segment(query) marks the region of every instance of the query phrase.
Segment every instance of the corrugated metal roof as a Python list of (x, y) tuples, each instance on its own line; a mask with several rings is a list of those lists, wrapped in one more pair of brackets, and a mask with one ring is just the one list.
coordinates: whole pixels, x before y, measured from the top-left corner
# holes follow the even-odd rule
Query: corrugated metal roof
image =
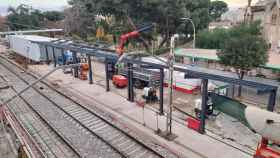
[(58, 39), (54, 38), (51, 38), (43, 36), (33, 35), (10, 35), (12, 36), (25, 39), (30, 41), (41, 42), (50, 42)]

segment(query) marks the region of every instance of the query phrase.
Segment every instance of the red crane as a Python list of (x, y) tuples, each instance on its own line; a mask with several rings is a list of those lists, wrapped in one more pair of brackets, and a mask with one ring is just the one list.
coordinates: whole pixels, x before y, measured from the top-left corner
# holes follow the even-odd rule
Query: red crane
[(134, 38), (135, 38), (139, 37), (141, 33), (149, 30), (153, 28), (155, 26), (153, 25), (149, 25), (147, 26), (146, 26), (137, 30), (121, 35), (120, 40), (119, 46), (118, 47), (116, 51), (119, 55), (120, 57), (124, 52), (124, 47), (126, 43), (127, 43), (129, 39)]

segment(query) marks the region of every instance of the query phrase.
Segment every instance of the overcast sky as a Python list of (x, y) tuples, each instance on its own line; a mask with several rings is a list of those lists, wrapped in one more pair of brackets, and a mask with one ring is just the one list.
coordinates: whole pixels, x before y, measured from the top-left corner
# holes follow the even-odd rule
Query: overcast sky
[[(0, 0), (0, 14), (5, 14), (6, 11), (8, 6), (17, 6), (20, 4), (26, 4), (32, 6), (32, 7), (37, 9), (52, 10), (62, 10), (63, 7), (67, 6), (67, 1), (69, 0)], [(245, 6), (247, 4), (247, 0), (223, 0), (228, 3), (229, 7), (233, 8)], [(258, 0), (253, 0), (253, 2), (256, 2)]]
[[(248, 0), (222, 0), (225, 1), (227, 4), (228, 2), (229, 7), (239, 7), (246, 6), (248, 2), (246, 1)], [(258, 2), (257, 1), (257, 0), (253, 0), (252, 3)]]
[(67, 5), (67, 0), (0, 0), (0, 6), (16, 6), (20, 4), (26, 4), (31, 5), (35, 7), (40, 7), (44, 8), (42, 7), (55, 6), (63, 6)]

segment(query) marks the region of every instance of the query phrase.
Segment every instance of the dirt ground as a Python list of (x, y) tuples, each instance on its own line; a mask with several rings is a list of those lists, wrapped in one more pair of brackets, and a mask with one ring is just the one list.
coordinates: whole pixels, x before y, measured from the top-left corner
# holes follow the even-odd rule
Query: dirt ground
[[(245, 147), (251, 150), (255, 149), (260, 139), (260, 137), (252, 132), (246, 127), (244, 126), (236, 120), (224, 114), (220, 114), (218, 117), (214, 118), (208, 119), (206, 123), (206, 128), (208, 132), (211, 132), (211, 134), (218, 135), (222, 139), (228, 141), (232, 141)], [(196, 99), (201, 98), (201, 94), (186, 94), (181, 92), (175, 91), (174, 94), (174, 104), (175, 108), (174, 113), (174, 117), (181, 120), (184, 122), (190, 115), (195, 117), (194, 109), (195, 101)], [(93, 77), (94, 83), (99, 85), (105, 87), (106, 84), (105, 79), (105, 69), (104, 64), (96, 61), (92, 63), (94, 76)], [(116, 88), (110, 80), (110, 90), (119, 95), (120, 97), (127, 98), (127, 89), (125, 88), (122, 89)], [(143, 102), (144, 101), (142, 97), (143, 93), (143, 90), (134, 88), (135, 95), (135, 101)], [(168, 89), (164, 87), (164, 109), (166, 110), (168, 99)], [(46, 66), (38, 65), (29, 66), (34, 70), (39, 71), (47, 68)], [(159, 103), (157, 102), (152, 104), (148, 104), (144, 105), (148, 108), (151, 107), (157, 109), (159, 108)], [(156, 95), (159, 96), (159, 90)]]

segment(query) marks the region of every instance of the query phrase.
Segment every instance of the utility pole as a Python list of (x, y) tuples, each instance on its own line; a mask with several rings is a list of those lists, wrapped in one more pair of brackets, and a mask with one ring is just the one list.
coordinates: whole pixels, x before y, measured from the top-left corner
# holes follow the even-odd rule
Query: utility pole
[(176, 39), (180, 38), (178, 34), (176, 34), (171, 37), (170, 50), (168, 66), (169, 66), (169, 91), (168, 108), (167, 114), (166, 129), (166, 135), (165, 135), (168, 140), (172, 140), (177, 137), (173, 134), (172, 133), (172, 120), (173, 102), (173, 78), (174, 66), (175, 56), (174, 52)]

